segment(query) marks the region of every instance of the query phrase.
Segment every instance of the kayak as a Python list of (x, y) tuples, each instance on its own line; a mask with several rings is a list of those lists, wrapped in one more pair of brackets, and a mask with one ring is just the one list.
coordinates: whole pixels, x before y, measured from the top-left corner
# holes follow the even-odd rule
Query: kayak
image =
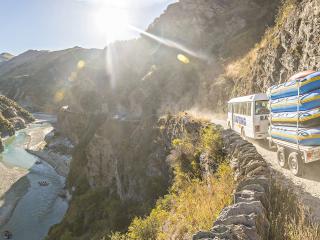
[(308, 129), (304, 128), (300, 128), (299, 127), (298, 132), (296, 127), (275, 126), (271, 126), (271, 134), (272, 138), (288, 142), (294, 143), (298, 143), (303, 146), (320, 146), (320, 128), (314, 128)]
[[(298, 96), (290, 96), (292, 97), (280, 98), (282, 99), (271, 100), (271, 112), (275, 113), (286, 112), (294, 112), (298, 111)], [(316, 108), (320, 108), (320, 88), (309, 93), (300, 96), (299, 112), (300, 111), (305, 111), (310, 110)]]
[[(276, 99), (289, 97), (298, 95), (298, 88), (300, 85), (300, 95), (302, 95), (308, 93), (317, 89), (320, 89), (320, 72), (308, 71), (306, 72), (307, 76), (301, 75), (300, 74), (300, 78), (296, 78), (287, 82), (277, 85), (273, 86), (269, 88), (267, 93), (270, 99), (274, 100)], [(295, 76), (299, 77), (298, 75)]]
[[(305, 111), (301, 111), (299, 114), (299, 126), (305, 128), (307, 128), (320, 127), (320, 108), (316, 108), (309, 110)], [(296, 112), (282, 112), (278, 113), (271, 113), (271, 121), (273, 125), (291, 126), (295, 126), (297, 125), (298, 117), (298, 113)]]

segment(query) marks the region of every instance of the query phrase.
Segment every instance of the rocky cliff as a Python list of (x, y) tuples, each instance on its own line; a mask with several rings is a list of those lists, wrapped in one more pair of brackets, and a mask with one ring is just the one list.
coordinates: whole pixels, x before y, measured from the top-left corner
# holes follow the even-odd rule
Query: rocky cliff
[(320, 5), (318, 0), (289, 0), (284, 2), (280, 10), (274, 27), (268, 29), (260, 42), (243, 58), (230, 64), (224, 74), (220, 76), (222, 81), (231, 81), (234, 85), (229, 94), (236, 96), (257, 92), (265, 92), (269, 86), (287, 81), (289, 77), (299, 71), (312, 69), (319, 70), (319, 50), (318, 46), (319, 28), (320, 22), (319, 17)]

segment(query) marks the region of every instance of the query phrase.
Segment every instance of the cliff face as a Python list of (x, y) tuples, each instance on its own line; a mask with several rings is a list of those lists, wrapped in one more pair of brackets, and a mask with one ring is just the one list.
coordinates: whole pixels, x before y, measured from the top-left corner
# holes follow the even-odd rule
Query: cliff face
[(229, 67), (223, 78), (227, 80), (231, 80), (234, 84), (232, 95), (236, 96), (256, 92), (265, 92), (267, 88), (272, 85), (284, 82), (292, 75), (297, 72), (310, 69), (319, 70), (319, 50), (318, 45), (320, 19), (319, 18), (320, 6), (318, 1), (314, 0), (290, 0), (285, 2), (284, 6), (280, 10), (275, 26), (267, 31), (261, 42), (242, 59), (229, 65)]
[[(139, 121), (117, 120), (106, 116), (96, 115), (89, 116), (87, 120), (83, 119), (83, 131), (78, 131), (76, 135), (71, 135), (72, 139), (78, 143), (75, 148), (68, 178), (69, 189), (74, 189), (73, 198), (66, 216), (62, 223), (52, 229), (49, 235), (49, 239), (57, 239), (69, 232), (77, 239), (88, 239), (89, 236), (96, 239), (113, 231), (125, 230), (133, 216), (139, 216), (148, 212), (158, 198), (166, 193), (170, 180), (170, 165), (165, 161), (171, 149), (173, 140), (180, 137), (186, 132), (190, 134), (198, 135), (203, 125), (200, 121), (195, 121), (189, 116), (183, 114), (177, 117), (165, 117), (160, 119), (150, 118)], [(64, 132), (73, 125), (75, 119), (82, 117), (71, 112), (64, 111), (59, 113), (58, 132)], [(93, 126), (89, 122), (94, 122)], [(112, 205), (116, 201), (117, 205)]]

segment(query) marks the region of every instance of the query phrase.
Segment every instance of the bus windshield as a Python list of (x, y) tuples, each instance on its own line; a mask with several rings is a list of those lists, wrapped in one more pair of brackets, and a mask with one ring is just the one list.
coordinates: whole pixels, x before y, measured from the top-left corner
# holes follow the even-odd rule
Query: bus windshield
[(256, 101), (255, 104), (255, 115), (269, 114), (268, 103), (268, 101), (266, 100), (262, 100), (260, 101)]

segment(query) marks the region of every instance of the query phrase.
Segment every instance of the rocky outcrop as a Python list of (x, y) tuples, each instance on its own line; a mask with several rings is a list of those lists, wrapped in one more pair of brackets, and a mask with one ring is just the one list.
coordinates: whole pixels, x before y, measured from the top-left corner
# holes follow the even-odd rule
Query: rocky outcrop
[(236, 178), (237, 186), (234, 195), (234, 204), (225, 208), (215, 222), (210, 232), (199, 232), (193, 236), (193, 240), (207, 239), (217, 240), (221, 239), (236, 240), (268, 240), (270, 225), (267, 212), (270, 208), (270, 196), (271, 178), (270, 171), (265, 161), (252, 144), (244, 140), (237, 134), (230, 130), (223, 132), (224, 148), (230, 159), (230, 163), (236, 172)]
[(11, 136), (14, 135), (15, 131), (18, 130), (22, 129), (26, 127), (26, 124), (33, 122), (35, 120), (33, 116), (27, 111), (17, 104), (17, 103), (10, 99), (4, 96), (0, 96), (0, 131), (1, 137)]
[(269, 29), (265, 34), (262, 40), (243, 58), (229, 65), (225, 74), (221, 76), (221, 80), (226, 81), (231, 81), (234, 85), (229, 92), (234, 96), (238, 96), (261, 92), (265, 92), (267, 88), (273, 85), (285, 82), (294, 74), (300, 71), (309, 70), (318, 70), (320, 66), (319, 50), (318, 46), (320, 33), (319, 30), (320, 22), (319, 18), (320, 8), (319, 0), (286, 0), (280, 10), (275, 26)]

